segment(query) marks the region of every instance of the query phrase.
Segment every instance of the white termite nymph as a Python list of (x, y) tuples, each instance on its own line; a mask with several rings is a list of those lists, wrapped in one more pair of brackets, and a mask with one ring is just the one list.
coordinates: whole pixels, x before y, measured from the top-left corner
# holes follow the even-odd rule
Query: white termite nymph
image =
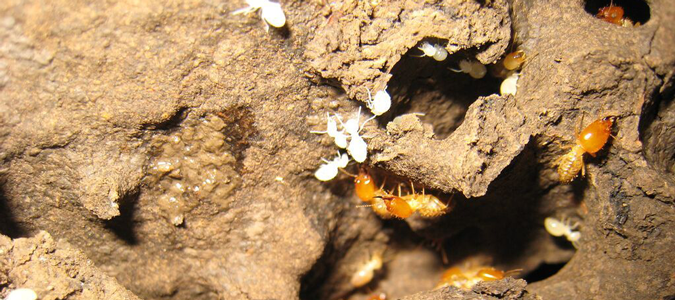
[(382, 254), (376, 252), (368, 261), (355, 272), (351, 278), (350, 282), (354, 288), (358, 288), (363, 286), (367, 284), (372, 280), (374, 276), (374, 272), (382, 268), (383, 264)]
[(480, 79), (484, 77), (487, 72), (487, 67), (478, 61), (472, 61), (472, 67), (468, 74), (472, 77), (476, 79)]
[(367, 156), (367, 144), (360, 135), (353, 135), (347, 149), (348, 152), (356, 162), (362, 163), (366, 160)]
[(472, 78), (476, 79), (480, 79), (484, 77), (487, 72), (487, 68), (483, 64), (478, 61), (465, 59), (467, 60), (461, 60), (459, 63), (460, 70), (454, 69), (449, 69), (455, 72), (461, 72), (469, 74)]
[(565, 221), (561, 221), (555, 218), (551, 217), (547, 217), (544, 224), (547, 231), (550, 234), (557, 237), (564, 236), (566, 237), (568, 241), (572, 242), (575, 247), (581, 236), (580, 231), (573, 231), (579, 224), (571, 224)]
[(37, 296), (36, 292), (31, 289), (25, 288), (18, 288), (20, 289), (15, 289), (10, 292), (5, 299), (6, 300), (36, 300)]
[(281, 7), (280, 3), (276, 2), (268, 1), (266, 5), (261, 8), (261, 15), (264, 20), (270, 25), (277, 28), (280, 28), (284, 26), (286, 22), (286, 18), (284, 13)]
[(334, 118), (339, 118), (339, 116), (331, 117), (329, 113), (327, 113), (326, 131), (310, 131), (310, 133), (321, 134), (326, 134), (334, 139), (334, 143), (340, 148), (345, 149), (348, 145), (347, 138), (348, 136), (344, 132), (344, 130), (338, 131), (337, 127), (337, 123)]
[(391, 96), (387, 93), (386, 88), (377, 92), (374, 97), (371, 97), (371, 91), (367, 88), (368, 97), (367, 106), (375, 116), (379, 116), (385, 113), (390, 109), (391, 105)]
[(268, 24), (274, 27), (279, 28), (283, 27), (286, 22), (286, 18), (284, 13), (281, 7), (280, 3), (267, 0), (246, 0), (248, 7), (243, 8), (237, 10), (232, 13), (233, 15), (240, 14), (248, 14), (255, 11), (259, 9), (261, 10), (261, 15), (262, 19), (266, 22), (266, 30), (268, 30)]
[(437, 44), (433, 44), (433, 45), (426, 41), (422, 43), (422, 45), (417, 48), (425, 53), (421, 57), (428, 56), (433, 58), (437, 61), (442, 61), (446, 59), (448, 55), (448, 53), (443, 46)]
[(338, 133), (334, 138), (334, 142), (339, 148), (344, 149), (348, 146), (347, 135), (346, 135), (342, 132), (338, 132)]
[(339, 151), (337, 157), (331, 161), (326, 160), (322, 159), (325, 163), (320, 166), (315, 173), (316, 178), (321, 181), (327, 181), (331, 180), (337, 176), (339, 168), (345, 168), (349, 162), (349, 158), (346, 153), (340, 154)]
[(500, 93), (502, 96), (509, 95), (513, 95), (515, 96), (517, 92), (517, 84), (520, 74), (516, 72), (511, 73), (506, 79), (504, 79), (500, 86)]
[(331, 137), (335, 137), (337, 135), (338, 131), (337, 127), (337, 123), (334, 118), (333, 119), (327, 111), (326, 116), (327, 123), (326, 127), (326, 131), (310, 131), (310, 133), (322, 134), (326, 133), (327, 134)]
[(355, 161), (361, 163), (365, 161), (367, 157), (367, 145), (363, 138), (360, 135), (360, 131), (367, 122), (373, 118), (366, 120), (363, 124), (359, 125), (361, 112), (360, 106), (356, 117), (348, 120), (343, 124), (344, 130), (349, 134), (351, 139), (347, 148), (347, 151), (352, 157)]

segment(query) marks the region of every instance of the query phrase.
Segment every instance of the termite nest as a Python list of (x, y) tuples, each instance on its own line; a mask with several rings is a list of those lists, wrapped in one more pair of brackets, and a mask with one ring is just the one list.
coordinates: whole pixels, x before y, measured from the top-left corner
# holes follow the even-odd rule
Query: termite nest
[[(395, 256), (401, 249), (400, 240), (413, 239), (418, 244), (429, 248), (436, 258), (436, 266), (417, 271), (431, 277), (438, 287), (449, 286), (470, 289), (479, 282), (500, 280), (510, 276), (521, 278), (526, 276), (530, 282), (540, 281), (554, 274), (570, 259), (582, 234), (579, 230), (584, 220), (572, 214), (559, 214), (559, 210), (547, 207), (557, 205), (546, 202), (545, 188), (534, 184), (522, 184), (534, 182), (541, 169), (555, 169), (554, 165), (537, 165), (535, 157), (534, 141), (502, 173), (493, 183), (487, 195), (476, 199), (430, 190), (410, 180), (365, 163), (356, 167), (345, 164), (340, 153), (332, 160), (326, 160), (323, 168), (330, 168), (328, 180), (349, 181), (351, 176), (338, 174), (338, 169), (353, 173), (353, 197), (361, 201), (360, 205), (351, 201), (353, 209), (370, 209), (393, 239), (386, 245)], [(435, 139), (444, 139), (453, 133), (462, 123), (468, 107), (479, 98), (501, 93), (506, 98), (516, 95), (520, 71), (532, 56), (514, 44), (498, 60), (486, 65), (476, 59), (477, 49), (460, 50), (447, 55), (447, 48), (454, 47), (444, 40), (424, 39), (415, 47), (410, 49), (393, 68), (387, 89), (391, 94), (391, 109), (376, 119), (382, 125), (403, 114), (415, 114), (434, 129)], [(396, 282), (399, 275), (391, 273), (387, 266), (387, 261), (376, 255), (363, 265), (363, 270), (352, 275), (352, 286), (345, 285), (351, 275), (338, 272), (327, 274), (318, 267), (304, 277), (302, 298), (309, 299), (315, 297), (338, 299), (350, 295), (349, 299), (358, 299), (370, 291), (400, 295), (401, 291), (390, 291), (387, 282)], [(571, 181), (583, 168), (583, 161), (577, 153), (594, 155), (606, 143), (611, 124), (596, 130), (584, 129), (593, 133), (590, 139), (601, 145), (573, 153), (574, 170), (566, 170), (559, 181), (563, 183)], [(556, 258), (545, 262), (522, 255), (531, 245), (542, 241), (551, 247)], [(329, 112), (325, 126), (311, 132), (329, 134), (340, 148), (345, 148), (337, 142), (340, 135), (339, 115)], [(326, 256), (316, 265), (326, 269), (326, 263), (340, 270), (343, 263), (354, 264), (347, 256), (332, 259)], [(406, 290), (405, 293), (431, 289), (435, 286), (421, 286)], [(322, 276), (328, 276), (329, 280), (317, 286), (316, 280)], [(570, 209), (577, 207), (579, 203), (570, 203)], [(570, 134), (575, 139), (584, 139), (576, 134)]]
[[(218, 4), (197, 2), (141, 12), (131, 6), (66, 8), (95, 18), (64, 14), (65, 9), (36, 10), (13, 3), (9, 12), (26, 12), (18, 19), (6, 17), (0, 23), (10, 38), (2, 63), (12, 72), (0, 77), (0, 85), (17, 104), (4, 105), (3, 192), (0, 198), (0, 231), (15, 238), (43, 228), (73, 241), (90, 256), (67, 261), (69, 291), (59, 298), (85, 297), (88, 275), (73, 266), (97, 264), (142, 298), (181, 299), (241, 298), (379, 300), (389, 299), (532, 298), (672, 298), (673, 256), (672, 183), (675, 176), (675, 107), (673, 103), (673, 56), (663, 47), (671, 45), (673, 6), (665, 0), (501, 1), (308, 1), (240, 0)], [(5, 296), (24, 282), (22, 269), (0, 271), (0, 295)], [(86, 205), (119, 206), (120, 215), (108, 220)], [(18, 239), (13, 249), (35, 254), (33, 263), (45, 265), (40, 254), (64, 251), (23, 251)], [(91, 184), (88, 162), (97, 156), (95, 171), (102, 184)], [(42, 58), (24, 50), (45, 48), (59, 55)], [(322, 93), (326, 80), (342, 89), (337, 94)], [(71, 34), (72, 28), (92, 28), (86, 36)], [(516, 295), (493, 292), (495, 286), (515, 291)], [(73, 113), (73, 123), (52, 115)], [(316, 84), (302, 79), (313, 71)], [(66, 15), (64, 26), (49, 26)], [(577, 131), (570, 127), (585, 115)], [(50, 293), (64, 285), (56, 282)]]
[[(336, 264), (329, 267), (329, 280), (319, 285), (311, 279), (322, 273), (318, 268), (309, 273), (303, 281), (304, 292), (300, 295), (304, 299), (315, 297), (331, 299), (347, 298), (360, 299), (371, 292), (397, 295), (447, 286), (469, 289), (480, 282), (498, 280), (508, 277), (527, 278), (529, 283), (540, 281), (554, 275), (573, 255), (578, 241), (582, 238), (583, 218), (578, 216), (579, 203), (574, 201), (561, 201), (559, 190), (548, 196), (544, 187), (533, 184), (522, 184), (535, 182), (542, 169), (556, 169), (553, 165), (536, 164), (534, 141), (514, 161), (495, 181), (487, 195), (474, 199), (467, 199), (461, 195), (449, 195), (426, 189), (420, 185), (376, 167), (348, 166), (346, 172), (359, 172), (351, 176), (341, 174), (334, 180), (353, 182), (351, 201), (351, 210), (372, 210), (391, 239), (385, 246), (388, 250), (388, 256), (395, 257), (408, 251), (403, 244), (413, 242), (415, 255), (430, 253), (434, 258), (433, 266), (424, 263), (413, 271), (426, 281), (415, 287), (407, 286), (398, 290), (393, 290), (392, 283), (405, 276), (396, 273), (390, 267), (387, 259), (378, 259), (376, 264), (363, 263), (367, 268), (367, 283), (350, 287), (343, 282), (349, 282), (352, 272), (339, 273), (343, 264), (350, 265), (370, 261), (371, 256), (363, 255), (357, 259), (345, 256), (330, 263), (328, 257), (323, 263)], [(411, 203), (409, 195), (431, 195), (445, 207), (438, 214), (425, 216)], [(549, 245), (538, 250), (551, 253), (555, 258), (542, 262), (523, 255), (533, 244), (540, 242)], [(569, 133), (573, 138), (577, 139), (577, 134)], [(332, 294), (333, 288), (341, 292)]]

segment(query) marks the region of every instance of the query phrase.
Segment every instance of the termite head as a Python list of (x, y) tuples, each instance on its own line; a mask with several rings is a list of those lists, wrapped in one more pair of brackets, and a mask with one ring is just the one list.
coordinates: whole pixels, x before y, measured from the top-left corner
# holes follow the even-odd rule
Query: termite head
[(503, 63), (504, 67), (508, 70), (515, 70), (520, 68), (525, 61), (526, 57), (525, 52), (522, 50), (517, 50), (517, 51), (507, 54), (504, 59)]
[(355, 187), (355, 191), (357, 195), (362, 201), (367, 202), (371, 202), (375, 196), (376, 192), (378, 189), (376, 185), (372, 176), (368, 172), (368, 171), (363, 168), (361, 168), (358, 175), (354, 178)]

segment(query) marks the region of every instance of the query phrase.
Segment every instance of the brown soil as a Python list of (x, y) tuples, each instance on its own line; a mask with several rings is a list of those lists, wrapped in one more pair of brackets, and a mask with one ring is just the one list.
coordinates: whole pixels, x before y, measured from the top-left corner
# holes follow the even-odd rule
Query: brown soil
[[(43, 299), (364, 299), (380, 291), (398, 299), (675, 299), (675, 50), (675, 8), (669, 0), (612, 2), (626, 7), (626, 16), (642, 23), (637, 27), (621, 27), (595, 18), (596, 11), (610, 1), (453, 0), (437, 1), (282, 1), (287, 26), (267, 32), (258, 14), (232, 15), (245, 1), (8, 1), (0, 4), (0, 298), (17, 288), (31, 288)], [(350, 118), (367, 99), (366, 88), (376, 92), (386, 87), (393, 99), (392, 109), (364, 127), (369, 156), (364, 164), (387, 189), (412, 183), (452, 205), (443, 217), (381, 220), (354, 195), (352, 178), (342, 173), (327, 183), (313, 177), (323, 158), (333, 158), (336, 148), (328, 136), (309, 133), (325, 129), (327, 112)], [(611, 140), (596, 157), (585, 156), (586, 176), (561, 185), (553, 163), (575, 142), (575, 129), (607, 114), (617, 117)], [(468, 57), (492, 65), (516, 47), (527, 54), (515, 96), (498, 96), (501, 79), (488, 76), (480, 80), (449, 70)], [(468, 291), (450, 287), (433, 290), (445, 268), (476, 262), (504, 270), (516, 270), (514, 278), (480, 283)], [(564, 238), (554, 238), (543, 229), (545, 217), (566, 217), (578, 223), (581, 236), (576, 249)], [(384, 266), (364, 288), (354, 289), (349, 279), (373, 254), (383, 252)], [(418, 57), (421, 41), (443, 44), (451, 54), (443, 62)], [(353, 163), (346, 170), (355, 174), (359, 168)]]

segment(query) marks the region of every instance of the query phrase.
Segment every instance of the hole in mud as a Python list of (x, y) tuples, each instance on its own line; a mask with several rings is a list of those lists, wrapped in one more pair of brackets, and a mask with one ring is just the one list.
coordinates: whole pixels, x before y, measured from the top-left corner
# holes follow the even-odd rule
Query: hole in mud
[[(432, 124), (437, 137), (442, 139), (450, 135), (463, 121), (468, 107), (479, 97), (499, 93), (501, 79), (487, 75), (480, 79), (475, 79), (465, 73), (459, 73), (449, 69), (459, 69), (459, 61), (467, 59), (475, 60), (475, 50), (471, 49), (462, 51), (448, 56), (444, 61), (437, 61), (430, 57), (417, 57), (424, 53), (419, 49), (415, 47), (408, 51), (394, 67), (391, 72), (393, 76), (388, 84), (388, 90), (392, 97), (393, 107), (383, 118), (385, 124), (390, 121), (396, 116), (409, 113), (423, 113), (421, 121)], [(418, 46), (425, 42), (444, 45), (448, 42), (429, 39), (421, 41)]]
[(640, 137), (643, 147), (643, 152), (647, 161), (651, 167), (666, 174), (673, 180), (675, 180), (675, 146), (675, 100), (675, 82), (671, 81), (663, 88), (661, 93), (656, 93), (650, 98), (654, 101), (646, 101), (643, 107), (639, 127)]
[(541, 281), (546, 279), (558, 273), (567, 263), (553, 264), (547, 264), (545, 263), (540, 265), (540, 266), (529, 273), (523, 278), (530, 284), (534, 282)]
[(326, 281), (333, 268), (333, 264), (331, 262), (336, 259), (335, 247), (329, 243), (324, 249), (322, 254), (315, 264), (313, 265), (311, 270), (300, 279), (301, 284), (299, 296), (300, 300), (311, 299), (319, 299), (321, 294), (322, 282)]
[[(354, 290), (344, 286), (347, 274), (341, 280), (330, 277), (335, 273), (344, 270), (344, 265), (353, 266), (358, 260), (342, 262), (346, 251), (339, 246), (327, 250), (309, 275), (303, 281), (303, 289), (309, 292), (301, 299), (364, 299), (369, 295), (384, 292), (394, 298), (401, 297), (425, 290), (430, 290), (438, 285), (444, 272), (452, 267), (462, 268), (467, 274), (490, 266), (506, 272), (521, 268), (528, 259), (525, 254), (532, 248), (543, 227), (539, 213), (541, 189), (535, 183), (539, 175), (534, 152), (531, 144), (498, 179), (486, 197), (470, 199), (457, 195), (452, 196), (452, 210), (439, 218), (427, 219), (415, 214), (404, 221), (394, 219), (386, 220), (376, 219), (382, 227), (381, 232), (386, 232), (389, 239), (387, 246), (392, 249), (393, 259), (386, 262), (375, 282), (366, 288)], [(410, 184), (408, 180), (375, 168), (369, 171), (378, 185), (386, 178), (386, 189), (393, 189), (402, 184), (403, 195), (408, 194)], [(362, 219), (350, 226), (355, 231), (374, 226)], [(450, 195), (427, 189), (426, 194), (432, 194), (447, 203)], [(361, 249), (369, 249), (368, 245), (358, 241), (346, 247)], [(508, 276), (522, 277), (528, 274), (515, 273)], [(420, 193), (421, 185), (415, 184), (416, 192)], [(330, 298), (341, 293), (338, 298)]]
[(184, 121), (188, 115), (186, 107), (181, 107), (169, 118), (163, 122), (155, 124), (145, 124), (142, 129), (153, 130), (171, 130), (178, 127), (180, 123)]
[(640, 23), (641, 24), (645, 24), (650, 18), (650, 8), (646, 1), (642, 0), (587, 0), (584, 8), (586, 12), (597, 18), (597, 15), (603, 7), (620, 7), (623, 11), (623, 17), (634, 24)]
[[(567, 189), (551, 193), (550, 187), (538, 185), (543, 166), (538, 163), (538, 142), (532, 141), (514, 160), (493, 183), (485, 196), (469, 199), (457, 194), (452, 197), (452, 210), (438, 218), (423, 218), (417, 213), (403, 221), (395, 219), (383, 220), (373, 215), (360, 214), (353, 210), (346, 210), (344, 215), (351, 215), (354, 219), (342, 219), (328, 246), (312, 271), (303, 278), (301, 299), (340, 299), (359, 300), (383, 292), (392, 298), (400, 298), (420, 291), (431, 290), (441, 283), (442, 273), (457, 267), (468, 276), (477, 276), (478, 269), (493, 268), (515, 278), (524, 278), (531, 281), (542, 280), (556, 274), (574, 254), (575, 250), (567, 240), (550, 238), (545, 231), (543, 221), (546, 216), (561, 214), (562, 208), (574, 213), (579, 204), (571, 200), (563, 203), (557, 200), (563, 195), (569, 197), (572, 192)], [(349, 258), (349, 252), (373, 250), (372, 237), (368, 235), (369, 229), (387, 237), (383, 242), (391, 251), (391, 260), (384, 259), (384, 265), (367, 287), (355, 289), (349, 285), (349, 278), (366, 255)], [(385, 189), (390, 190), (401, 184), (404, 196), (410, 192), (408, 179), (399, 177), (377, 168), (368, 169), (378, 186), (386, 179)], [(427, 189), (426, 194), (432, 194), (447, 203), (450, 195)], [(559, 264), (545, 265), (543, 261), (566, 262)], [(422, 186), (415, 183), (416, 192), (420, 192)], [(344, 235), (352, 235), (348, 243)], [(459, 280), (450, 284), (463, 285)], [(348, 193), (345, 197), (357, 197)]]
[[(435, 249), (430, 248), (424, 240), (412, 232), (405, 222), (398, 220), (387, 220), (368, 218), (356, 220), (356, 224), (375, 226), (382, 233), (377, 236), (364, 238), (360, 236), (344, 241), (338, 238), (329, 243), (325, 249), (323, 254), (309, 273), (303, 276), (300, 299), (325, 299), (332, 300), (343, 299), (360, 300), (376, 294), (385, 293), (388, 298), (396, 299), (405, 295), (432, 289), (441, 270), (441, 260)], [(356, 289), (351, 285), (350, 280), (358, 268), (365, 266), (374, 253), (381, 254), (383, 265), (373, 273), (372, 279), (362, 287)], [(383, 238), (385, 233), (393, 239)], [(346, 225), (342, 230), (350, 226)]]
[(110, 220), (104, 222), (105, 228), (109, 230), (128, 245), (138, 245), (138, 239), (135, 230), (134, 215), (137, 210), (136, 206), (139, 194), (138, 190), (137, 192), (128, 195), (119, 201), (119, 207), (120, 215)]
[(4, 192), (0, 189), (0, 233), (9, 237), (13, 239), (27, 236), (28, 232), (23, 228), (20, 225), (15, 219), (7, 203), (7, 200), (4, 196)]

